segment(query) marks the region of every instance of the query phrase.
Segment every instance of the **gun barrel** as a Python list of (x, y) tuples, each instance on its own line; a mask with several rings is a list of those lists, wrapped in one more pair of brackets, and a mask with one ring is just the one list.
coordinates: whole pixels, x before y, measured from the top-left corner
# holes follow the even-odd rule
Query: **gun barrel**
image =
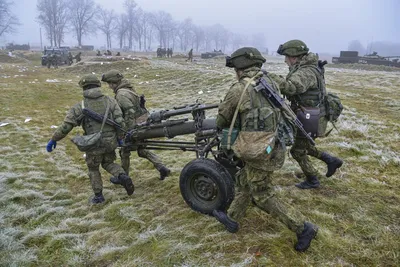
[(200, 105), (190, 106), (189, 104), (189, 106), (174, 108), (174, 110), (163, 110), (156, 112), (151, 113), (149, 116), (149, 121), (152, 122), (161, 122), (162, 120), (166, 120), (171, 117), (186, 114), (194, 113), (199, 111), (211, 109), (216, 108), (218, 108), (219, 104), (206, 105), (204, 104), (198, 104)]
[(208, 134), (207, 130), (216, 129), (216, 119), (206, 119), (202, 121), (201, 129), (198, 129), (196, 121), (192, 120), (187, 121), (174, 125), (163, 124), (165, 126), (154, 128), (150, 127), (138, 128), (131, 131), (129, 135), (131, 138), (131, 140), (126, 140), (133, 142), (147, 139), (164, 137), (171, 138), (181, 135), (192, 134), (197, 133), (201, 133), (205, 130), (205, 134)]

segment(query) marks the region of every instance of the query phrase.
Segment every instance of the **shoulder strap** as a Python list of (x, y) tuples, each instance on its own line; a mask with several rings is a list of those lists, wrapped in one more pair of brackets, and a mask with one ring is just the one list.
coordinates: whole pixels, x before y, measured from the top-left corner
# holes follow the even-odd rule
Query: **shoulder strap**
[[(239, 110), (240, 105), (243, 99), (243, 97), (249, 86), (257, 77), (258, 79), (258, 75), (255, 76), (251, 78), (247, 78), (248, 79), (246, 84), (244, 88), (235, 111), (229, 130), (228, 134), (227, 145), (227, 146), (228, 151), (231, 147), (231, 137), (233, 129)], [(246, 78), (244, 79), (246, 80)]]
[(101, 133), (102, 131), (108, 116), (110, 105), (109, 101), (107, 101), (107, 105), (104, 117), (102, 123), (100, 131)]

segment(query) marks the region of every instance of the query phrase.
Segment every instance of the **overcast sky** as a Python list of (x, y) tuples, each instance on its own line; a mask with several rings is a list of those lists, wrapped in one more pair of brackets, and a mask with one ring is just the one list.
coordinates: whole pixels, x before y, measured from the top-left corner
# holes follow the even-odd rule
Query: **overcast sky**
[[(291, 39), (300, 39), (306, 42), (312, 51), (319, 52), (336, 52), (347, 49), (349, 41), (358, 39), (366, 46), (371, 40), (378, 41), (400, 42), (400, 0), (336, 0), (332, 1), (322, 0), (254, 0), (250, 1), (234, 0), (136, 0), (137, 5), (146, 11), (157, 11), (162, 10), (171, 14), (174, 20), (181, 21), (188, 17), (192, 18), (194, 24), (207, 26), (219, 23), (231, 31), (250, 35), (261, 32), (266, 36), (267, 46), (271, 51), (276, 49), (279, 44)], [(40, 44), (39, 25), (36, 21), (36, 0), (14, 0), (15, 4), (13, 10), (23, 24), (18, 28), (18, 33), (1, 39), (1, 43), (8, 42)], [(94, 0), (104, 8), (113, 9), (118, 13), (123, 12), (123, 0)], [(105, 45), (105, 39), (99, 32), (97, 37), (83, 39), (84, 44)], [(72, 36), (68, 36), (65, 41), (69, 45), (76, 45), (77, 43)], [(112, 44), (117, 45), (116, 39)]]

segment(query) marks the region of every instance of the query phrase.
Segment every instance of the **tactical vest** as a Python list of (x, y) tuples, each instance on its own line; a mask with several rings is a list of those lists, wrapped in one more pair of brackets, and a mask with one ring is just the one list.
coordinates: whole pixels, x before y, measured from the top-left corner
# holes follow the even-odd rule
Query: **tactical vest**
[[(240, 127), (242, 131), (258, 131), (275, 132), (277, 128), (277, 125), (280, 119), (280, 111), (271, 105), (268, 100), (255, 90), (253, 85), (249, 85), (247, 89), (248, 95), (250, 99), (250, 103), (244, 102), (240, 108)], [(249, 78), (245, 78), (240, 81), (244, 87), (247, 82)], [(276, 89), (274, 85), (272, 86)]]
[(317, 78), (318, 83), (317, 88), (310, 88), (305, 92), (301, 94), (295, 95), (288, 98), (292, 103), (297, 106), (310, 107), (320, 107), (321, 113), (325, 113), (325, 108), (324, 101), (326, 96), (326, 92), (325, 83), (323, 75), (321, 71), (317, 66), (311, 65), (301, 65), (292, 70), (287, 77), (288, 80), (291, 76), (291, 75), (300, 69), (305, 68), (312, 70), (315, 74)]
[[(108, 96), (103, 96), (94, 99), (92, 98), (84, 98), (84, 103), (85, 107), (99, 114), (104, 115), (107, 107), (107, 102), (111, 102)], [(88, 116), (84, 116), (82, 123), (82, 127), (84, 130), (86, 135), (93, 134), (99, 132), (101, 128), (101, 122), (98, 122)], [(111, 125), (105, 124), (103, 128), (103, 132), (105, 137), (110, 136), (117, 132), (115, 130)], [(111, 107), (107, 118), (113, 119)]]
[(136, 119), (145, 114), (148, 112), (147, 110), (140, 107), (140, 98), (138, 94), (133, 91), (129, 89), (124, 88), (120, 88), (119, 90), (118, 88), (117, 95), (119, 91), (124, 92), (125, 92), (129, 93), (130, 97), (130, 100), (132, 100), (136, 108), (135, 107), (134, 114), (134, 118)]

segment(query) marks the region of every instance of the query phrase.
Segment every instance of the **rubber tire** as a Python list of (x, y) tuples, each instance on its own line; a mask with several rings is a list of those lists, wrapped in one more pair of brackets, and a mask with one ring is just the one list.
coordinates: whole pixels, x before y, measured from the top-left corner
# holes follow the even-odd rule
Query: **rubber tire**
[[(186, 203), (190, 206), (190, 208), (198, 212), (210, 215), (212, 215), (213, 209), (226, 211), (234, 198), (234, 181), (226, 168), (219, 163), (217, 161), (205, 158), (199, 158), (201, 159), (196, 159), (188, 163), (183, 169), (180, 175), (180, 188), (181, 194)], [(200, 186), (202, 186), (203, 192), (198, 190)], [(201, 185), (199, 182), (199, 178), (202, 181)]]

